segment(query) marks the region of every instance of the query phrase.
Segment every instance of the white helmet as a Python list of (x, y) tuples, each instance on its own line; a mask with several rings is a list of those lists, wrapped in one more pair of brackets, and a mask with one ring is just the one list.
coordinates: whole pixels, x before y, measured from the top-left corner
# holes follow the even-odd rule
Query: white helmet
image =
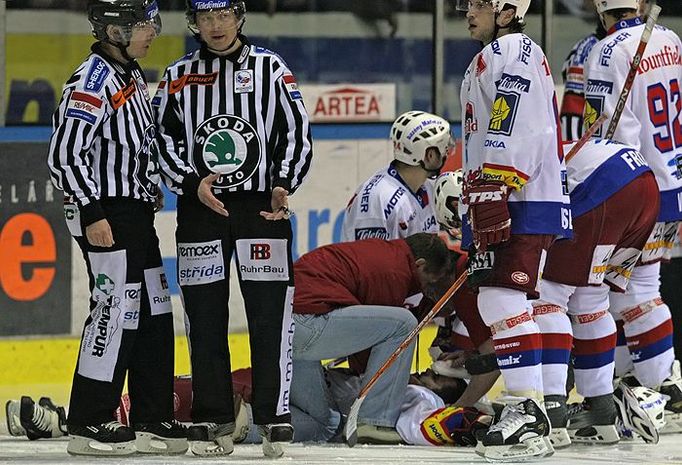
[(438, 176), (435, 182), (434, 190), (435, 192), (435, 205), (437, 220), (444, 228), (457, 228), (461, 227), (461, 219), (457, 210), (457, 205), (462, 194), (463, 182), (463, 173), (461, 169), (453, 172), (446, 172)]
[(475, 2), (480, 6), (484, 5), (487, 3), (491, 5), (496, 13), (500, 13), (506, 5), (508, 5), (516, 8), (516, 17), (522, 21), (530, 6), (531, 0), (457, 0), (456, 9), (460, 11), (468, 11), (471, 4)]
[(593, 0), (598, 13), (601, 14), (610, 10), (619, 9), (631, 9), (638, 10), (639, 6), (639, 0)]
[(428, 148), (433, 147), (438, 149), (441, 157), (447, 156), (451, 142), (450, 125), (445, 119), (432, 114), (420, 111), (410, 111), (400, 115), (391, 126), (391, 140), (393, 145), (394, 159), (409, 165), (417, 166), (423, 161)]
[(502, 11), (506, 5), (516, 7), (516, 13), (515, 17), (523, 20), (531, 4), (531, 0), (493, 0), (492, 5), (494, 9), (498, 13)]

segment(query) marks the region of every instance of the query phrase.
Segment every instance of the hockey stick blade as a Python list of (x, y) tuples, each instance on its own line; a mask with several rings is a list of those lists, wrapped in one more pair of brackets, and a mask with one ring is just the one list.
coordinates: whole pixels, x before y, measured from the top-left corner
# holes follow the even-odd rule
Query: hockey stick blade
[(614, 135), (620, 118), (624, 109), (640, 64), (649, 40), (654, 28), (661, 10), (661, 6), (653, 5), (650, 10), (648, 18), (630, 68), (610, 122), (605, 137), (607, 139), (612, 140)]
[(578, 141), (570, 150), (565, 157), (565, 163), (568, 163), (580, 150), (601, 126), (605, 122), (608, 117), (606, 113), (602, 113), (594, 123), (589, 127)]
[(360, 408), (367, 394), (381, 376), (403, 351), (409, 346), (419, 333), (442, 309), (445, 305), (464, 283), (467, 277), (467, 273), (463, 272), (438, 301), (428, 313), (411, 332), (388, 359), (384, 363), (370, 379), (360, 392), (357, 399), (353, 403), (348, 415), (344, 431), (346, 442), (349, 447), (353, 447), (357, 442), (357, 423)]

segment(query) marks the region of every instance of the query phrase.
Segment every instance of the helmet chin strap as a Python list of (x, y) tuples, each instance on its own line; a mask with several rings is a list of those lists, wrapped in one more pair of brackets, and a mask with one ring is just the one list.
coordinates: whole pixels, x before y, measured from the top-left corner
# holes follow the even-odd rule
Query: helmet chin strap
[(493, 36), (490, 42), (491, 43), (497, 39), (498, 37), (499, 31), (502, 29), (507, 29), (510, 27), (509, 25), (505, 26), (499, 26), (497, 21), (499, 17), (499, 12), (495, 12), (495, 26)]

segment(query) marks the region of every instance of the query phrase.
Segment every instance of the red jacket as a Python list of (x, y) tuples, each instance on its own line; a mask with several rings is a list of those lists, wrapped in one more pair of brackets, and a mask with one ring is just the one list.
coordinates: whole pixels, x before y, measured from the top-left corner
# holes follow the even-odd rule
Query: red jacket
[(354, 305), (378, 305), (402, 307), (406, 297), (422, 292), (416, 275), (415, 258), (405, 240), (401, 239), (388, 241), (377, 239), (333, 244), (318, 248), (302, 256), (294, 265), (295, 289), (293, 307), (293, 312), (300, 314), (324, 314), (338, 308)]

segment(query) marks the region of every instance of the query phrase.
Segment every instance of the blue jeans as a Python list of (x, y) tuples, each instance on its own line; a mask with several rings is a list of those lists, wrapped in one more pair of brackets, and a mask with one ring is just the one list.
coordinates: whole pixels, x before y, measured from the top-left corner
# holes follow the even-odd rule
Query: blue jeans
[[(293, 314), (296, 327), (293, 340), (293, 376), (289, 403), (303, 415), (292, 415), (295, 419), (295, 427), (301, 430), (295, 440), (329, 440), (339, 428), (340, 416), (325, 381), (321, 360), (343, 357), (371, 348), (371, 352), (365, 372), (362, 377), (363, 386), (395, 351), (417, 324), (415, 317), (406, 308), (383, 306), (360, 305), (336, 309), (324, 315)], [(368, 393), (359, 413), (359, 423), (395, 427), (407, 385), (415, 344), (411, 344), (383, 374)]]

